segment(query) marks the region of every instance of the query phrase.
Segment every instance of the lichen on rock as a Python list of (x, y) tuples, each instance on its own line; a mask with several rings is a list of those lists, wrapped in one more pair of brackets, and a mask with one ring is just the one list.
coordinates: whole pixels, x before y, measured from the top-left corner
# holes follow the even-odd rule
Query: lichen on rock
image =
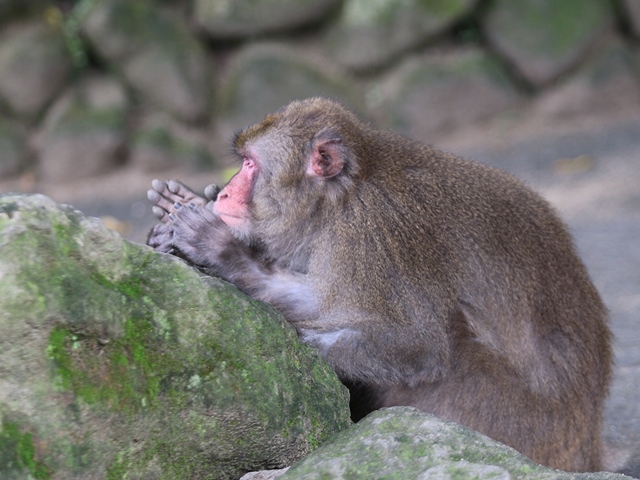
[(249, 298), (224, 281), (203, 275), (176, 258), (127, 241), (71, 207), (58, 205), (42, 195), (0, 195), (0, 434), (0, 478), (10, 478), (120, 478), (126, 473), (128, 478), (236, 478), (246, 471), (286, 466), (306, 454), (350, 423), (346, 389), (314, 350), (298, 343), (295, 332), (273, 308)]

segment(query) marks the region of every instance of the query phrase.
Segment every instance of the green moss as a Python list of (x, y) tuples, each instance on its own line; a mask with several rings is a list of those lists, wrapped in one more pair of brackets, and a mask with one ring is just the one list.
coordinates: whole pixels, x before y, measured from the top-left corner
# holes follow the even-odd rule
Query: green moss
[(42, 461), (37, 458), (37, 451), (34, 442), (33, 434), (28, 432), (22, 432), (18, 424), (3, 418), (0, 434), (0, 473), (5, 472), (27, 470), (32, 477), (38, 480), (45, 480), (51, 478), (51, 469)]
[(559, 57), (566, 55), (603, 25), (603, 21), (609, 13), (606, 3), (596, 0), (584, 1), (580, 3), (580, 15), (576, 15), (575, 3), (570, 1), (544, 0), (533, 2), (526, 0), (497, 0), (493, 10), (498, 12), (495, 24), (506, 38), (530, 52)]
[(197, 47), (197, 43), (191, 36), (183, 23), (168, 15), (162, 13), (149, 1), (142, 1), (132, 2), (124, 0), (118, 0), (109, 2), (103, 2), (97, 6), (96, 10), (102, 10), (101, 14), (107, 16), (106, 27), (114, 30), (116, 34), (127, 37), (132, 45), (139, 46), (155, 45), (166, 54), (181, 54), (183, 49)]
[(165, 376), (169, 374), (171, 362), (162, 353), (163, 349), (156, 335), (154, 325), (151, 321), (137, 318), (133, 318), (124, 322), (124, 334), (120, 337), (104, 343), (97, 334), (76, 333), (64, 327), (56, 327), (50, 332), (47, 354), (52, 361), (54, 375), (60, 388), (74, 392), (78, 398), (89, 404), (101, 403), (112, 409), (128, 412), (136, 412), (143, 408), (156, 406), (161, 382)]
[(129, 467), (128, 462), (123, 461), (120, 457), (107, 469), (107, 477), (106, 475), (107, 480), (121, 480), (126, 477), (127, 472)]
[(464, 0), (418, 0), (416, 6), (422, 8), (426, 12), (432, 16), (448, 18), (448, 17), (452, 17), (462, 12), (468, 6), (468, 2)]
[(2, 202), (0, 205), (0, 213), (3, 213), (7, 215), (7, 216), (11, 218), (15, 212), (19, 209), (17, 202), (11, 201), (7, 202)]
[[(14, 282), (25, 290), (15, 300), (3, 299), (19, 326), (28, 322), (47, 345), (46, 351), (36, 352), (39, 369), (44, 356), (47, 373), (53, 387), (38, 384), (38, 388), (53, 390), (41, 415), (47, 423), (33, 430), (21, 419), (10, 418), (34, 436), (28, 444), (35, 445), (36, 454), (25, 453), (19, 463), (15, 445), (6, 450), (4, 434), (0, 452), (1, 478), (24, 478), (28, 475), (26, 459), (31, 458), (32, 470), (45, 461), (54, 477), (81, 477), (100, 470), (106, 478), (136, 477), (173, 478), (210, 478), (212, 468), (229, 473), (225, 460), (238, 451), (246, 451), (249, 459), (261, 459), (265, 454), (251, 442), (256, 433), (272, 433), (304, 453), (326, 440), (336, 428), (329, 423), (342, 414), (315, 410), (314, 401), (334, 407), (341, 394), (313, 379), (328, 377), (329, 367), (320, 368), (295, 341), (295, 332), (274, 310), (237, 293), (234, 288), (214, 278), (201, 277), (177, 262), (103, 234), (71, 209), (56, 210), (39, 197), (32, 208), (20, 210), (23, 222), (32, 227), (20, 232), (14, 228), (1, 256), (24, 259), (25, 265), (2, 283)], [(241, 405), (251, 405), (251, 412), (242, 411)], [(38, 409), (42, 399), (33, 400)]]
[(124, 112), (120, 109), (116, 108), (104, 109), (94, 108), (81, 102), (75, 102), (60, 118), (53, 129), (56, 134), (69, 135), (81, 135), (91, 133), (98, 131), (119, 132), (124, 126)]
[(112, 282), (103, 275), (97, 272), (92, 272), (91, 279), (100, 285), (118, 292), (130, 298), (137, 299), (142, 298), (144, 294), (140, 279), (130, 278), (117, 282)]
[(369, 26), (382, 27), (393, 27), (405, 11), (424, 15), (427, 19), (438, 18), (446, 19), (459, 14), (467, 7), (468, 2), (461, 0), (352, 0), (346, 4), (342, 21), (347, 25), (353, 27)]
[(77, 473), (90, 470), (95, 460), (91, 446), (86, 443), (67, 443), (67, 463), (71, 469), (73, 471)]
[(77, 249), (77, 246), (73, 244), (69, 231), (68, 226), (57, 223), (53, 223), (53, 229), (57, 242), (57, 246), (61, 253), (64, 257), (68, 257), (73, 250)]
[(135, 144), (151, 146), (163, 150), (172, 150), (176, 148), (176, 139), (168, 129), (164, 127), (160, 126), (138, 131), (135, 136)]

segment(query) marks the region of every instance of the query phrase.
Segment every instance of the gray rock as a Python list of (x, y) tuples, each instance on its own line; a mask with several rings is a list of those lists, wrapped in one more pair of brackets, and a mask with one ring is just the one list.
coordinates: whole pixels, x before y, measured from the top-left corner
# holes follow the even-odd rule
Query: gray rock
[(325, 38), (325, 43), (331, 57), (336, 59), (340, 64), (356, 71), (365, 71), (378, 68), (398, 58), (400, 54), (421, 45), (442, 32), (467, 13), (475, 6), (478, 0), (454, 0), (450, 1), (432, 0), (378, 0), (374, 2), (367, 0), (347, 0), (339, 18), (332, 28), (328, 29)]
[(522, 104), (523, 99), (499, 64), (479, 49), (464, 49), (441, 54), (433, 54), (409, 58), (382, 81), (374, 83), (369, 91), (368, 100), (378, 120), (390, 128), (417, 139), (427, 141), (436, 134), (440, 134), (500, 115)]
[(22, 127), (4, 116), (0, 116), (0, 177), (15, 175), (26, 168), (29, 157), (25, 132)]
[(240, 480), (274, 480), (278, 478), (288, 470), (288, 468), (283, 469), (271, 470), (264, 470), (255, 472), (251, 472), (246, 474), (242, 476)]
[(640, 39), (640, 3), (636, 0), (621, 0), (622, 11), (624, 15), (626, 20), (630, 26), (635, 37)]
[(322, 61), (305, 57), (300, 51), (278, 44), (263, 44), (248, 47), (235, 57), (224, 80), (218, 88), (217, 111), (219, 116), (218, 135), (228, 146), (228, 139), (233, 137), (233, 133), (249, 124), (259, 121), (267, 114), (277, 110), (293, 100), (316, 96), (327, 96), (335, 98), (358, 111), (363, 112), (363, 100), (350, 78), (337, 67)]
[(124, 146), (127, 107), (126, 96), (121, 86), (114, 80), (107, 77), (87, 77), (68, 93), (60, 98), (48, 114), (37, 141), (39, 172), (42, 179), (46, 181), (66, 181), (80, 179), (107, 172), (120, 162), (120, 149)]
[(536, 87), (542, 87), (552, 82), (578, 64), (590, 51), (611, 23), (612, 17), (609, 4), (600, 0), (582, 0), (577, 15), (575, 0), (496, 0), (486, 15), (483, 26), (486, 36), (497, 52), (512, 64), (515, 69), (527, 82)]
[(237, 478), (247, 471), (283, 467), (298, 459), (350, 424), (347, 391), (315, 350), (298, 343), (295, 332), (272, 307), (249, 298), (221, 280), (201, 275), (175, 257), (156, 253), (147, 247), (127, 242), (96, 219), (85, 217), (71, 207), (58, 205), (44, 196), (7, 195), (0, 197), (0, 446), (0, 477), (4, 479), (33, 478), (95, 479), (114, 478), (165, 478), (178, 479)]
[(614, 111), (618, 114), (632, 114), (640, 109), (640, 83), (637, 72), (640, 71), (640, 58), (616, 36), (610, 36), (594, 53), (585, 64), (572, 75), (553, 87), (545, 90), (533, 102), (533, 113), (547, 120), (554, 119), (564, 120), (586, 116), (597, 117), (604, 111)]
[(133, 136), (130, 148), (129, 162), (134, 166), (147, 171), (156, 171), (171, 167), (182, 166), (189, 170), (200, 170), (211, 167), (214, 163), (213, 158), (209, 150), (204, 133), (196, 129), (190, 129), (181, 125), (165, 115), (155, 113), (146, 116), (141, 122)]
[(602, 479), (625, 479), (629, 477), (612, 473), (572, 474), (547, 468), (536, 464), (516, 451), (477, 432), (411, 408), (395, 407), (376, 411), (351, 428), (337, 435), (333, 440), (294, 465), (283, 475), (277, 478), (283, 480), (375, 478), (420, 479), (507, 479), (515, 478), (538, 479)]
[(208, 117), (210, 98), (209, 62), (202, 47), (178, 15), (170, 15), (146, 0), (131, 2), (124, 0), (113, 0), (108, 2), (97, 2), (82, 20), (82, 30), (98, 53), (121, 74), (127, 83), (139, 94), (153, 105), (166, 111), (185, 121), (198, 121)]
[(15, 26), (5, 31), (0, 39), (0, 97), (11, 109), (14, 113), (27, 118), (35, 117), (44, 109), (65, 86), (72, 70), (72, 63), (65, 46), (64, 39), (60, 31), (41, 24)]
[(340, 6), (342, 0), (233, 0), (214, 1), (208, 0), (194, 0), (194, 19), (207, 33), (212, 38), (222, 40), (230, 40), (301, 28), (308, 25), (320, 22)]

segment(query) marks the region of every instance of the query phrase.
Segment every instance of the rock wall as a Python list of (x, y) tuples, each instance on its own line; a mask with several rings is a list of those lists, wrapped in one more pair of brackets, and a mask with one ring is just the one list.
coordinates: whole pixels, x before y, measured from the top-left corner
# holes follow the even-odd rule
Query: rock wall
[(0, 176), (16, 176), (27, 171), (48, 182), (85, 178), (125, 165), (154, 170), (182, 164), (196, 170), (214, 164), (234, 131), (295, 98), (322, 95), (338, 98), (375, 122), (423, 140), (481, 122), (516, 122), (536, 110), (569, 121), (576, 115), (597, 114), (604, 108), (636, 111), (640, 105), (640, 8), (635, 0), (581, 0), (577, 13), (575, 0), (147, 0), (31, 0), (5, 0), (0, 5)]

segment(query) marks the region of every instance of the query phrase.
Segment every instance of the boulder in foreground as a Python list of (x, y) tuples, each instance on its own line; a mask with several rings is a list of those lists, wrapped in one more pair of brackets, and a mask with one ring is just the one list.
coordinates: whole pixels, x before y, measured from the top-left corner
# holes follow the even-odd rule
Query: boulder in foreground
[(197, 272), (178, 259), (126, 241), (104, 227), (99, 220), (85, 217), (71, 207), (58, 205), (44, 196), (6, 195), (0, 199), (0, 478), (70, 479), (137, 478), (172, 479), (237, 478), (247, 471), (283, 467), (303, 457), (338, 431), (349, 425), (348, 392), (314, 350), (298, 343), (295, 332), (273, 308), (249, 298), (230, 285)]

